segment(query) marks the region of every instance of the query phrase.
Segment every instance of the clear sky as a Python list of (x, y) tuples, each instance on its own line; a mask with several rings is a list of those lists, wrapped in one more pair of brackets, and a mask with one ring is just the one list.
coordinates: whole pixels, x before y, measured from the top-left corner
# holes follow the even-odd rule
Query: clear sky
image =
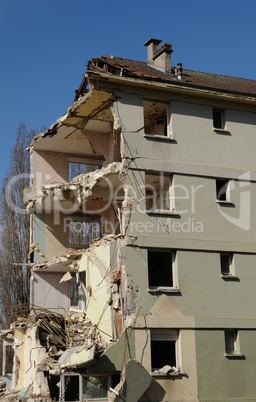
[(104, 1), (82, 0), (0, 0), (0, 31), (1, 35), (0, 90), (1, 145), (0, 150), (0, 180), (7, 168), (10, 148), (14, 143), (18, 122), (24, 122), (30, 128), (40, 129), (44, 126), (48, 127), (64, 114), (73, 101), (75, 89), (79, 87), (87, 62), (90, 58), (109, 54), (121, 57), (146, 61), (146, 48), (142, 46), (151, 36), (173, 45), (172, 63), (182, 62), (184, 68), (256, 79), (256, 0), (157, 0)]

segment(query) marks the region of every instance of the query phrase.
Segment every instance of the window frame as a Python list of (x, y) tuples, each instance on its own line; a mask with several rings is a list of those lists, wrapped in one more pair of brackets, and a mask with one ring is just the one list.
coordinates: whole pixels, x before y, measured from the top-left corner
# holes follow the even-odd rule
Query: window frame
[[(178, 283), (178, 279), (177, 258), (177, 250), (173, 249), (148, 248), (147, 251), (147, 261), (148, 273), (147, 271), (148, 279), (148, 292), (155, 293), (160, 293), (158, 292), (166, 293), (179, 292)], [(150, 271), (149, 260), (150, 252), (159, 253), (170, 253), (171, 255), (172, 260), (170, 264), (170, 265), (172, 272), (172, 286), (164, 285), (155, 285), (150, 284)]]
[[(143, 113), (144, 133), (144, 137), (149, 139), (166, 140), (171, 140), (173, 141), (172, 123), (171, 102), (169, 101), (164, 101), (146, 98), (143, 98)], [(145, 130), (146, 125), (145, 122), (145, 102), (153, 103), (164, 104), (166, 108), (166, 134), (162, 134), (148, 133)]]
[[(174, 174), (170, 173), (155, 171), (145, 171), (145, 212), (148, 214), (152, 214), (175, 215), (179, 215), (175, 210), (175, 196), (174, 189), (175, 191), (174, 180)], [(164, 188), (164, 182), (165, 178), (168, 178), (168, 208), (161, 208), (162, 205), (160, 205), (160, 208), (154, 208), (154, 204), (152, 208), (148, 208), (147, 202), (150, 197), (148, 197), (147, 190), (152, 189), (154, 193), (153, 196), (160, 194)], [(161, 182), (159, 187), (160, 189), (160, 193), (158, 188), (149, 182), (147, 184), (147, 177), (151, 177), (155, 177), (155, 180), (159, 180)], [(164, 193), (162, 199), (161, 203), (166, 203), (167, 198), (166, 193)], [(152, 201), (155, 202), (155, 197)]]
[[(221, 130), (225, 129), (224, 115), (224, 111), (223, 109), (213, 108), (212, 110), (213, 122), (213, 126), (214, 130)], [(214, 124), (216, 123), (221, 123), (219, 124)]]
[[(83, 400), (85, 402), (89, 401), (88, 402), (96, 400), (97, 401), (107, 402), (110, 394), (109, 388), (112, 386), (112, 375), (110, 374), (83, 374), (75, 372), (66, 372), (61, 374), (61, 384), (60, 389), (59, 400), (65, 401), (65, 379), (66, 377), (77, 376), (79, 377), (79, 400)], [(107, 377), (108, 381), (108, 386), (107, 397), (105, 398), (90, 398), (84, 399), (82, 398), (83, 394), (83, 379), (87, 377), (92, 377)]]
[[(229, 252), (220, 252), (220, 263), (221, 277), (225, 279), (226, 278), (236, 278), (235, 272), (234, 255), (233, 253)], [(226, 263), (228, 267), (228, 270), (226, 270), (224, 266)], [(227, 258), (228, 260), (226, 262), (222, 259)]]
[[(227, 134), (230, 135), (230, 133), (227, 129), (226, 110), (221, 108), (213, 107), (212, 110), (212, 115), (213, 131), (215, 131), (217, 133)], [(220, 124), (214, 124), (218, 122), (216, 121), (220, 121)], [(216, 115), (219, 114), (219, 117)]]
[[(225, 356), (229, 358), (244, 357), (240, 350), (239, 331), (236, 329), (225, 329), (224, 332), (225, 352)], [(228, 343), (230, 343), (234, 344), (233, 345), (232, 349), (228, 348)], [(230, 338), (228, 340), (228, 336), (229, 334)]]
[[(215, 182), (216, 198), (216, 202), (220, 204), (233, 204), (231, 200), (230, 193), (230, 179), (220, 178), (216, 178)], [(223, 187), (225, 191), (222, 191)], [(225, 195), (225, 196), (223, 199), (222, 196)], [(221, 190), (221, 195), (220, 193)]]
[[(179, 353), (180, 343), (180, 332), (178, 329), (174, 329), (172, 328), (168, 329), (164, 328), (166, 329), (151, 329), (150, 332), (150, 359), (151, 375), (163, 375), (163, 373), (161, 373), (161, 368), (165, 366), (165, 365), (169, 365), (176, 368), (177, 369), (173, 372), (167, 373), (164, 375), (179, 375), (181, 374), (180, 365), (180, 357)], [(153, 367), (154, 361), (153, 363), (152, 348), (152, 342), (162, 342), (160, 341), (169, 342), (174, 342), (175, 352), (175, 365), (173, 366), (167, 362), (164, 366), (160, 367)]]

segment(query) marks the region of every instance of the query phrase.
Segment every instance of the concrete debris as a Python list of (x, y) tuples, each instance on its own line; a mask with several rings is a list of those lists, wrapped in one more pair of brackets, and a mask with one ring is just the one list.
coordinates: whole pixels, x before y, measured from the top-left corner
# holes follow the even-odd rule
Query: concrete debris
[(111, 395), (108, 401), (128, 401), (126, 402), (135, 401), (139, 401), (141, 397), (151, 384), (152, 378), (145, 368), (138, 362), (132, 359), (127, 362), (124, 371), (122, 374), (122, 379), (118, 386), (114, 390)]
[(121, 171), (122, 167), (121, 162), (114, 162), (105, 167), (99, 169), (94, 172), (90, 172), (85, 174), (82, 174), (76, 177), (69, 183), (54, 183), (46, 185), (41, 186), (38, 190), (35, 198), (32, 198), (29, 192), (27, 191), (24, 196), (24, 201), (27, 205), (27, 209), (29, 210), (33, 209), (36, 203), (41, 206), (44, 200), (50, 197), (54, 202), (67, 201), (71, 201), (79, 204), (86, 200), (89, 197), (93, 195), (92, 190), (94, 186), (98, 183), (101, 185), (105, 183), (106, 179), (109, 175), (115, 174)]
[(64, 282), (69, 281), (72, 279), (72, 274), (71, 276), (70, 272), (66, 272), (68, 273), (65, 273), (59, 282), (60, 283)]
[(165, 366), (158, 370), (155, 370), (154, 373), (157, 374), (161, 374), (165, 375), (172, 374), (179, 374), (180, 372), (180, 370), (176, 367), (172, 366), (174, 367), (168, 366), (170, 365), (165, 365)]
[(1, 381), (0, 379), (0, 388), (1, 390), (5, 388), (6, 388), (6, 382), (5, 381)]
[(67, 319), (68, 331), (68, 344), (70, 349), (79, 345), (87, 346), (92, 340), (94, 344), (98, 346), (99, 349), (105, 349), (109, 347), (107, 343), (105, 342), (96, 325), (93, 325), (84, 312), (78, 312), (80, 313), (70, 314)]
[(95, 352), (96, 348), (94, 344), (89, 344), (91, 345), (84, 346), (80, 346), (74, 347), (65, 351), (61, 357), (60, 357), (58, 362), (61, 369), (67, 368), (71, 368), (88, 367), (94, 363), (95, 361)]

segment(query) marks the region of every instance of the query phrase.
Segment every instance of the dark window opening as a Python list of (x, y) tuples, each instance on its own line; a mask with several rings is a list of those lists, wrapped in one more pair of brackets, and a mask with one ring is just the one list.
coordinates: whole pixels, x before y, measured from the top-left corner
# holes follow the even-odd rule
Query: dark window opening
[(167, 119), (167, 104), (159, 102), (145, 100), (143, 101), (144, 119), (144, 130), (145, 134), (151, 134), (164, 136), (168, 136)]
[(216, 192), (217, 200), (222, 201), (227, 201), (229, 200), (228, 193), (228, 187), (229, 181), (227, 180), (216, 180)]
[(171, 367), (175, 366), (176, 368), (176, 341), (174, 340), (151, 340), (151, 359), (152, 371), (157, 370), (167, 365), (171, 366)]
[(223, 129), (224, 125), (223, 127), (223, 112), (220, 110), (218, 110), (214, 109), (213, 112), (213, 127), (216, 128)]
[(80, 174), (84, 174), (95, 171), (101, 168), (101, 165), (97, 164), (89, 163), (69, 162), (69, 181), (72, 181), (73, 178), (80, 175)]
[(225, 349), (227, 354), (232, 354), (236, 352), (236, 345), (237, 331), (233, 330), (226, 330), (225, 333)]
[(14, 350), (13, 346), (9, 345), (8, 344), (5, 348), (6, 364), (5, 369), (5, 373), (8, 374), (12, 373), (13, 371), (13, 366)]
[(65, 401), (78, 401), (80, 400), (79, 393), (79, 376), (77, 375), (74, 375), (70, 376), (65, 376), (65, 387), (64, 391)]
[(149, 286), (150, 288), (167, 287), (173, 287), (173, 266), (174, 252), (170, 251), (158, 251), (148, 250), (148, 266)]
[(231, 255), (227, 253), (224, 253), (220, 255), (221, 267), (221, 274), (224, 275), (230, 275), (231, 273), (231, 269), (232, 257)]
[(56, 375), (49, 375), (47, 376), (49, 389), (50, 391), (50, 395), (52, 400), (59, 401), (59, 388), (57, 384), (60, 382), (60, 377)]

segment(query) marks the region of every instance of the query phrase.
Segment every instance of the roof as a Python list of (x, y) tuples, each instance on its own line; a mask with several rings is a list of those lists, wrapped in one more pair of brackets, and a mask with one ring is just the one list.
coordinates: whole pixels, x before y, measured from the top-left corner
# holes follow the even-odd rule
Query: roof
[(182, 76), (179, 80), (173, 67), (171, 72), (166, 73), (148, 65), (144, 62), (134, 60), (124, 59), (120, 57), (106, 56), (95, 58), (89, 60), (87, 72), (98, 72), (127, 77), (143, 80), (147, 80), (164, 83), (174, 83), (177, 85), (215, 90), (224, 92), (252, 96), (256, 96), (256, 81), (248, 79), (234, 77), (203, 72), (185, 69), (182, 69)]

